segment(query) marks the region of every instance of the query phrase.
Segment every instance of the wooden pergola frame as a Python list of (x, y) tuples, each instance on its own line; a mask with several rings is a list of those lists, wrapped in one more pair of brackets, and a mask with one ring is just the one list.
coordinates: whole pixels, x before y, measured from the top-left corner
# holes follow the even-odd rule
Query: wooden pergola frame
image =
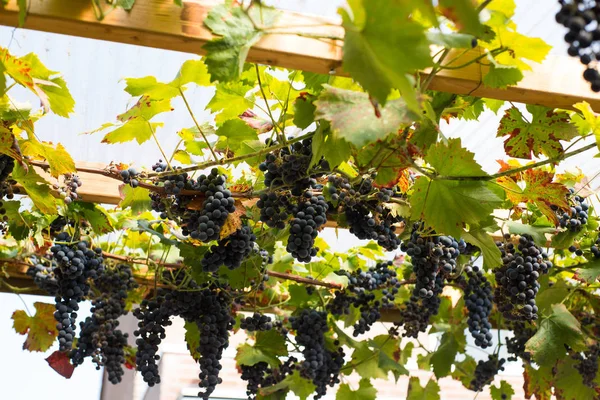
[[(211, 7), (220, 2), (213, 0), (183, 0), (183, 7), (179, 7), (171, 0), (137, 0), (133, 10), (129, 12), (119, 9), (109, 12), (101, 22), (97, 18), (90, 0), (27, 0), (28, 11), (24, 28), (41, 31), (198, 54), (203, 54), (202, 46), (214, 37), (202, 24)], [(494, 89), (482, 85), (482, 77), (486, 68), (476, 63), (460, 69), (439, 71), (432, 80), (430, 88), (434, 90), (551, 107), (569, 109), (576, 102), (587, 101), (596, 112), (600, 112), (600, 95), (591, 91), (588, 83), (581, 78), (584, 67), (574, 58), (548, 56), (542, 64), (532, 64), (533, 71), (524, 71), (524, 78), (518, 85), (504, 89)], [(317, 73), (347, 75), (342, 68), (342, 42), (334, 39), (317, 40), (306, 36), (315, 35), (343, 37), (344, 32), (337, 22), (319, 17), (285, 12), (277, 24), (284, 33), (267, 35), (249, 50), (247, 61)], [(122, 199), (119, 181), (90, 170), (100, 170), (104, 165), (89, 163), (77, 163), (79, 174), (85, 183), (79, 191), (82, 201), (117, 205)], [(17, 0), (9, 0), (4, 7), (0, 6), (0, 25), (18, 27), (18, 9)], [(11, 282), (16, 286), (23, 286), (30, 282), (21, 265)], [(462, 60), (478, 55), (467, 53)], [(422, 71), (421, 76), (426, 79), (429, 71)], [(301, 31), (305, 36), (294, 34)]]

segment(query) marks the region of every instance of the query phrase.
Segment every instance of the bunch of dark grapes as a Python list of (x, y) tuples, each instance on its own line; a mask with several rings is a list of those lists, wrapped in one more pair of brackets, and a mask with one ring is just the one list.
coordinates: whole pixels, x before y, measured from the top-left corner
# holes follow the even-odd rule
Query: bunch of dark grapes
[(504, 371), (504, 366), (503, 366), (506, 361), (504, 358), (498, 359), (498, 356), (495, 354), (491, 354), (486, 361), (480, 360), (475, 368), (474, 377), (471, 382), (469, 388), (474, 391), (481, 391), (487, 385), (491, 383), (499, 371)]
[(272, 320), (269, 316), (263, 315), (256, 312), (252, 316), (242, 319), (240, 323), (240, 328), (246, 330), (250, 332), (259, 331), (266, 331), (270, 330), (274, 327)]
[(249, 226), (244, 226), (229, 236), (219, 241), (217, 245), (213, 245), (205, 254), (201, 262), (202, 267), (204, 272), (215, 272), (223, 265), (232, 270), (239, 268), (242, 263), (253, 251), (256, 238)]
[[(218, 172), (218, 168), (213, 168), (208, 175), (202, 175), (196, 180), (190, 178), (186, 172), (178, 173), (175, 168), (172, 175), (161, 176), (157, 184), (161, 183), (165, 191), (165, 197), (158, 193), (151, 193), (152, 209), (160, 213), (161, 218), (169, 218), (175, 220), (182, 228), (183, 235), (205, 242), (219, 239), (221, 230), (229, 214), (235, 211), (235, 201), (230, 191), (226, 189), (226, 177)], [(191, 190), (202, 193), (205, 198), (199, 211), (187, 208), (196, 196), (182, 194), (182, 190)], [(158, 173), (169, 171), (168, 166), (161, 160), (151, 168)]]
[[(192, 280), (188, 280), (187, 286), (178, 290), (174, 290), (162, 288), (158, 289), (156, 298), (152, 300), (144, 300), (139, 308), (134, 313), (139, 320), (138, 329), (134, 334), (139, 337), (136, 342), (138, 346), (136, 357), (138, 370), (142, 373), (144, 380), (151, 386), (160, 382), (156, 361), (160, 358), (157, 354), (158, 346), (165, 335), (165, 326), (170, 325), (170, 316), (180, 316), (187, 322), (196, 324), (201, 334), (200, 343), (198, 349), (200, 356), (199, 363), (201, 371), (199, 385), (202, 391), (198, 396), (203, 399), (208, 399), (210, 395), (222, 380), (219, 376), (221, 368), (220, 360), (224, 349), (229, 345), (229, 331), (233, 328), (234, 320), (231, 315), (231, 301), (225, 292), (216, 287), (207, 285), (199, 286)], [(183, 277), (179, 273), (174, 284), (182, 285)]]
[(598, 372), (598, 361), (600, 357), (600, 345), (594, 344), (582, 353), (576, 353), (572, 355), (572, 358), (577, 361), (575, 368), (579, 373), (582, 376), (583, 382), (588, 387), (594, 388), (597, 386), (594, 382)]
[(589, 206), (584, 198), (578, 195), (574, 195), (574, 190), (570, 188), (569, 204), (570, 202), (570, 210), (566, 212), (563, 210), (556, 210), (559, 218), (559, 223), (560, 227), (568, 229), (573, 232), (577, 232), (581, 231), (588, 221), (588, 212)]
[(596, 65), (596, 61), (600, 59), (600, 8), (596, 2), (585, 0), (559, 0), (561, 7), (560, 11), (556, 15), (556, 21), (560, 24), (569, 29), (564, 38), (565, 42), (569, 44), (568, 53), (570, 56), (579, 58), (582, 64), (589, 66), (583, 73), (583, 78), (591, 84), (591, 89), (595, 92), (600, 92), (600, 75), (597, 70)]
[(530, 353), (525, 350), (525, 346), (528, 340), (536, 333), (536, 329), (529, 322), (517, 321), (513, 321), (508, 324), (509, 330), (513, 331), (513, 336), (506, 339), (507, 352), (511, 355), (508, 358), (509, 361), (516, 361), (520, 358), (528, 362), (532, 361)]
[(135, 168), (131, 167), (125, 170), (122, 170), (119, 172), (120, 176), (124, 183), (129, 185), (133, 188), (134, 188), (138, 187), (139, 183), (139, 174)]
[(258, 393), (259, 388), (264, 388), (275, 385), (283, 380), (287, 376), (293, 373), (297, 359), (290, 357), (280, 366), (276, 368), (271, 368), (268, 363), (262, 361), (250, 366), (251, 365), (241, 365), (241, 379), (247, 381), (247, 392), (248, 400), (254, 400)]
[(74, 174), (69, 173), (64, 175), (64, 185), (60, 186), (55, 184), (54, 188), (58, 190), (60, 196), (67, 205), (79, 198), (77, 191), (79, 187), (83, 184), (81, 180), (78, 176)]
[[(392, 262), (388, 262), (378, 263), (375, 267), (371, 267), (366, 272), (359, 269), (351, 273), (344, 270), (338, 271), (337, 274), (348, 278), (348, 285), (345, 289), (336, 291), (334, 299), (328, 304), (328, 310), (335, 315), (346, 315), (350, 314), (350, 307), (352, 306), (360, 310), (360, 317), (353, 327), (353, 334), (355, 337), (370, 330), (373, 324), (381, 318), (380, 308), (390, 308), (394, 306), (395, 297), (401, 284), (398, 280)], [(375, 291), (381, 290), (381, 299), (376, 301)]]
[(491, 346), (493, 336), (491, 332), (492, 327), (489, 318), (493, 305), (493, 293), (490, 283), (479, 268), (475, 267), (466, 267), (466, 272), (467, 278), (465, 290), (465, 302), (468, 312), (468, 325), (470, 333), (475, 340), (475, 345), (484, 349)]
[(458, 242), (449, 236), (438, 236), (422, 237), (419, 232), (422, 228), (422, 223), (415, 223), (409, 241), (403, 243), (401, 249), (411, 257), (411, 261), (416, 279), (415, 287), (409, 301), (404, 304), (401, 310), (401, 323), (405, 331), (404, 335), (410, 337), (417, 337), (420, 332), (425, 332), (429, 323), (430, 317), (438, 313), (440, 302), (439, 296), (444, 288), (446, 279), (456, 268), (456, 259), (459, 255)]
[(279, 194), (273, 191), (261, 194), (259, 199), (257, 202), (257, 206), (260, 211), (260, 221), (261, 221), (271, 228), (284, 229), (286, 225), (285, 222), (289, 217), (291, 209), (293, 211), (293, 206), (290, 202), (290, 197), (286, 194)]
[(57, 243), (50, 248), (51, 254), (51, 266), (38, 264), (29, 268), (28, 274), (33, 276), (35, 283), (42, 289), (55, 296), (55, 303), (56, 311), (54, 316), (57, 321), (58, 338), (60, 351), (71, 351), (76, 328), (75, 324), (80, 302), (88, 295), (90, 288), (89, 280), (95, 280), (105, 270), (101, 248), (90, 249), (88, 243), (84, 241), (71, 243), (72, 238), (65, 233), (57, 235), (55, 241), (64, 243)]
[(494, 296), (498, 306), (499, 311), (503, 313), (504, 318), (509, 320), (526, 321), (537, 319), (538, 308), (535, 299), (540, 286), (538, 280), (540, 275), (548, 272), (552, 265), (547, 259), (547, 255), (537, 246), (529, 235), (524, 235), (519, 238), (519, 243), (516, 247), (510, 240), (510, 235), (506, 234), (505, 241), (496, 243), (501, 252), (503, 265), (495, 270), (495, 274), (497, 285)]
[(599, 236), (591, 247), (590, 250), (594, 258), (600, 258), (600, 236)]
[(312, 257), (316, 256), (318, 249), (314, 247), (314, 243), (315, 239), (318, 235), (318, 230), (327, 220), (327, 215), (328, 205), (323, 196), (314, 196), (309, 190), (303, 194), (303, 199), (294, 210), (294, 217), (290, 223), (290, 233), (286, 249), (293, 257), (302, 262), (309, 262)]
[[(289, 187), (293, 196), (300, 196), (308, 187), (318, 188), (315, 178), (321, 176), (330, 169), (327, 161), (322, 159), (314, 166), (310, 168), (312, 157), (312, 139), (306, 139), (300, 142), (296, 142), (288, 146), (274, 152), (267, 154), (265, 161), (259, 165), (259, 169), (264, 172), (264, 183), (267, 188), (272, 189), (279, 187)], [(275, 142), (267, 141), (267, 144), (275, 144)]]
[(330, 174), (328, 190), (331, 196), (331, 200), (341, 205), (351, 232), (358, 238), (364, 240), (375, 240), (381, 246), (390, 251), (397, 249), (400, 244), (400, 240), (395, 233), (396, 228), (394, 224), (401, 221), (401, 218), (395, 216), (382, 204), (390, 201), (395, 193), (389, 189), (375, 189), (371, 178), (365, 178), (352, 187), (346, 178)]
[(126, 305), (127, 292), (134, 289), (138, 286), (134, 279), (130, 265), (119, 265), (112, 269), (107, 269), (94, 280), (97, 296), (92, 301), (91, 316), (86, 318), (84, 322), (80, 323), (80, 334), (76, 346), (71, 352), (70, 357), (74, 366), (81, 365), (86, 357), (91, 357), (99, 370), (104, 365), (110, 382), (114, 384), (119, 383), (124, 372), (123, 367), (125, 360), (124, 348), (127, 344), (128, 334), (117, 329), (120, 317), (127, 314)]
[(311, 380), (316, 387), (316, 393), (313, 399), (318, 399), (324, 396), (327, 390), (327, 386), (331, 387), (340, 382), (339, 375), (341, 369), (344, 364), (344, 353), (338, 342), (333, 343), (338, 346), (336, 351), (331, 351), (326, 348), (324, 335), (328, 331), (327, 320), (327, 314), (324, 312), (318, 312), (314, 310), (304, 309), (298, 316), (290, 317), (291, 326), (296, 332), (296, 341), (302, 349), (302, 353), (304, 357), (304, 361), (300, 364), (299, 369), (301, 376)]

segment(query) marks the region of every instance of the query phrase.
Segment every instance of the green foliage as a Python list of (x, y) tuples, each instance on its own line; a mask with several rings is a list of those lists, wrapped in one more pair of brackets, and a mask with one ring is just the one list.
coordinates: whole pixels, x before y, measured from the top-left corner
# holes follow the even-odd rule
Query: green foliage
[(17, 310), (12, 314), (13, 326), (16, 332), (22, 335), (27, 335), (23, 348), (29, 351), (44, 352), (50, 348), (59, 333), (56, 327), (56, 322), (53, 315), (55, 310), (54, 305), (35, 301), (34, 305), (36, 312), (34, 316), (29, 316), (24, 310)]

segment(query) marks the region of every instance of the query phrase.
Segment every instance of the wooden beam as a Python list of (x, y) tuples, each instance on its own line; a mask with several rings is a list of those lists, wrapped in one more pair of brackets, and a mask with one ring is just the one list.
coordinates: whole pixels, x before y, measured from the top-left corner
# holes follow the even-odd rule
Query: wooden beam
[[(111, 12), (100, 22), (96, 18), (90, 0), (29, 0), (25, 28), (42, 31), (191, 53), (203, 54), (202, 46), (213, 37), (202, 24), (210, 7), (218, 2), (211, 0), (188, 0), (183, 2), (183, 7), (176, 6), (172, 0), (137, 0), (132, 11), (128, 12), (118, 9)], [(578, 61), (566, 56), (562, 57), (549, 56), (542, 64), (532, 64), (533, 71), (526, 71), (524, 79), (516, 86), (504, 90), (488, 88), (481, 84), (483, 68), (477, 63), (461, 69), (441, 71), (432, 81), (431, 88), (436, 90), (559, 108), (571, 108), (572, 104), (581, 101), (588, 101), (596, 112), (600, 112), (600, 94), (593, 93), (581, 76), (584, 68)], [(267, 35), (253, 47), (248, 54), (247, 61), (319, 73), (330, 73), (345, 74), (341, 68), (342, 50), (341, 43), (334, 40), (317, 40), (290, 34)], [(283, 28), (277, 30), (342, 37), (344, 32), (340, 26), (331, 26), (332, 21), (323, 18), (286, 12), (277, 24)], [(18, 26), (18, 11), (17, 0), (8, 0), (8, 4), (0, 9), (0, 25)]]

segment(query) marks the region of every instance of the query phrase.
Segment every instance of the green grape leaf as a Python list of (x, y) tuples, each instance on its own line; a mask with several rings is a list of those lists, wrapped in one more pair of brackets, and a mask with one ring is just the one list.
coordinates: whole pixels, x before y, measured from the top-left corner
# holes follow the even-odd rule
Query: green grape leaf
[(89, 222), (94, 232), (98, 234), (106, 234), (115, 231), (108, 213), (100, 206), (94, 203), (80, 202), (70, 203), (69, 208), (84, 219)]
[(471, 356), (467, 355), (463, 361), (455, 363), (455, 368), (451, 375), (453, 379), (457, 380), (461, 382), (465, 388), (469, 388), (472, 380), (474, 376), (474, 373), (477, 363)]
[(584, 384), (582, 377), (576, 368), (578, 362), (569, 357), (557, 362), (555, 369), (556, 373), (554, 379), (554, 393), (557, 400), (572, 400), (591, 399), (598, 398), (600, 392), (600, 388), (592, 388)]
[(267, 396), (283, 390), (291, 390), (302, 400), (306, 400), (311, 395), (315, 393), (316, 388), (314, 384), (308, 380), (301, 377), (298, 370), (295, 370), (293, 374), (289, 375), (282, 381), (272, 386), (259, 389), (259, 393), (264, 396)]
[(534, 226), (520, 223), (512, 221), (508, 221), (507, 224), (509, 233), (517, 235), (522, 235), (526, 234), (531, 236), (536, 244), (539, 246), (545, 246), (547, 242), (546, 234), (551, 234), (555, 233), (556, 229), (552, 227), (546, 227)]
[(474, 159), (474, 154), (466, 149), (462, 147), (461, 141), (458, 137), (457, 139), (449, 139), (445, 144), (440, 142), (431, 147), (426, 154), (425, 160), (432, 167), (448, 176), (459, 176), (463, 177), (470, 176), (481, 176), (486, 175), (482, 168)]
[(578, 351), (585, 349), (585, 344), (579, 321), (571, 314), (564, 304), (552, 304), (552, 314), (540, 321), (538, 331), (526, 344), (526, 351), (530, 352), (536, 362), (540, 365), (549, 365), (562, 357), (566, 352), (564, 345), (569, 345), (573, 350)]
[(352, 355), (352, 358), (349, 365), (353, 367), (356, 372), (363, 378), (368, 379), (387, 379), (387, 372), (382, 369), (379, 364), (379, 359), (380, 349), (372, 349), (368, 346), (362, 346), (355, 349)]
[[(387, 335), (379, 335), (368, 342), (379, 352), (379, 359), (378, 366), (385, 372), (387, 378), (387, 373), (391, 372), (395, 375), (396, 382), (401, 375), (409, 375), (409, 371), (403, 366), (406, 362), (406, 357), (402, 358), (402, 352), (399, 346), (400, 344), (400, 340), (391, 338)], [(407, 351), (412, 351), (410, 347)]]
[[(239, 148), (235, 155), (242, 156), (255, 153), (265, 148), (266, 147), (264, 142), (260, 140), (246, 140), (241, 142)], [(251, 166), (256, 166), (264, 160), (264, 156), (257, 155), (257, 156), (244, 159), (244, 161)]]
[(402, 127), (412, 123), (417, 117), (407, 109), (405, 102), (400, 99), (389, 101), (386, 107), (375, 110), (367, 94), (355, 91), (339, 89), (325, 84), (325, 89), (314, 103), (316, 107), (315, 118), (330, 121), (332, 131), (336, 136), (349, 142), (357, 147), (361, 147), (386, 137), (391, 133), (395, 133)]
[(202, 60), (198, 59), (199, 60), (188, 60), (183, 63), (176, 77), (168, 84), (175, 88), (181, 88), (190, 83), (194, 83), (199, 86), (209, 86), (211, 83), (207, 67)]
[(578, 236), (579, 232), (575, 232), (570, 230), (566, 230), (556, 234), (552, 236), (551, 247), (557, 249), (562, 250), (566, 249), (572, 245), (576, 237)]
[(159, 82), (153, 75), (140, 78), (126, 78), (125, 80), (126, 86), (124, 90), (132, 96), (146, 96), (152, 100), (162, 100), (174, 98), (180, 94), (177, 88), (165, 83)]
[(502, 264), (501, 253), (492, 236), (482, 229), (473, 229), (473, 228), (467, 232), (463, 230), (461, 237), (466, 241), (477, 247), (481, 250), (483, 257), (483, 263), (484, 269), (489, 270), (501, 265)]
[(523, 73), (518, 68), (514, 67), (505, 67), (498, 64), (492, 64), (488, 72), (484, 75), (483, 80), (483, 84), (488, 87), (493, 88), (497, 88), (502, 89), (515, 85), (523, 79)]
[(56, 200), (52, 195), (50, 191), (50, 187), (48, 183), (30, 167), (27, 172), (20, 164), (16, 163), (11, 177), (19, 184), (21, 185), (34, 204), (42, 213), (46, 214), (55, 215), (57, 212), (57, 207)]
[[(384, 187), (392, 187), (398, 184), (402, 179), (406, 179), (406, 168), (413, 165), (413, 160), (420, 155), (419, 149), (406, 141), (406, 138), (401, 135), (391, 135), (387, 138), (370, 144), (358, 150), (354, 156), (360, 168), (373, 168), (377, 170), (377, 175), (374, 182), (379, 186)], [(405, 189), (407, 189), (408, 181)]]
[(39, 142), (32, 134), (28, 140), (24, 140), (20, 142), (20, 148), (23, 155), (32, 157), (33, 158), (41, 158), (47, 161), (50, 167), (50, 173), (54, 178), (64, 174), (71, 173), (76, 171), (75, 163), (70, 155), (63, 146), (63, 145), (59, 143), (55, 146), (49, 143), (43, 142)]
[(356, 391), (352, 390), (348, 384), (344, 384), (340, 385), (336, 394), (336, 400), (346, 400), (350, 399), (363, 400), (375, 400), (377, 395), (377, 391), (368, 379), (361, 379), (359, 383), (359, 387)]
[(490, 386), (490, 393), (493, 400), (511, 400), (513, 395), (515, 394), (514, 390), (510, 384), (503, 380), (500, 383), (499, 387), (494, 386)]
[(236, 80), (243, 71), (247, 55), (251, 47), (259, 41), (264, 34), (254, 26), (254, 21), (259, 24), (262, 29), (267, 28), (273, 25), (281, 13), (274, 8), (262, 6), (259, 2), (245, 11), (240, 4), (218, 4), (209, 11), (203, 23), (210, 29), (213, 34), (222, 36), (205, 44), (203, 48), (207, 53), (204, 60), (210, 74), (212, 82), (217, 81), (224, 82)]
[(558, 225), (558, 218), (555, 212), (551, 207), (553, 205), (565, 210), (569, 210), (569, 205), (567, 201), (567, 196), (569, 192), (568, 188), (561, 183), (553, 182), (554, 174), (549, 172), (538, 169), (530, 169), (519, 175), (526, 186), (522, 188), (517, 183), (513, 177), (507, 176), (498, 178), (496, 182), (505, 189), (507, 198), (517, 207), (521, 203), (534, 203), (545, 216), (556, 225)]
[(228, 83), (220, 83), (216, 85), (216, 90), (214, 95), (205, 108), (216, 114), (215, 119), (216, 124), (220, 125), (224, 122), (230, 119), (236, 118), (245, 111), (250, 108), (254, 107), (254, 103), (251, 96), (246, 94), (253, 89), (251, 86), (245, 85), (241, 82), (230, 82)]
[(36, 312), (33, 317), (29, 316), (24, 310), (17, 310), (12, 314), (13, 326), (16, 332), (22, 335), (27, 335), (23, 348), (24, 350), (33, 351), (44, 352), (50, 348), (58, 335), (58, 331), (56, 327), (56, 321), (53, 314), (56, 310), (54, 305), (35, 301), (34, 305)]
[(431, 355), (430, 362), (435, 375), (438, 379), (449, 375), (460, 346), (455, 334), (451, 332), (447, 332), (442, 335), (440, 344), (436, 351)]
[(469, 49), (473, 47), (474, 40), (476, 42), (476, 37), (472, 35), (468, 34), (460, 33), (447, 33), (432, 31), (426, 33), (427, 39), (433, 44), (445, 47), (452, 48), (464, 48)]
[(469, 33), (479, 37), (483, 35), (485, 31), (484, 28), (479, 19), (479, 13), (476, 9), (473, 2), (469, 0), (439, 0), (439, 8), (442, 14), (447, 18), (452, 21), (461, 32)]
[(393, 88), (399, 89), (409, 107), (417, 112), (419, 108), (410, 73), (432, 65), (428, 40), (425, 35), (424, 27), (410, 18), (413, 6), (403, 2), (380, 2), (357, 0), (349, 3), (354, 18), (343, 8), (339, 9), (345, 31), (343, 50), (343, 68), (358, 82), (380, 103), (384, 106)]
[(531, 113), (531, 117), (525, 117), (518, 108), (512, 107), (507, 110), (500, 122), (497, 137), (507, 137), (504, 142), (504, 147), (507, 155), (518, 158), (530, 159), (542, 154), (551, 158), (560, 155), (563, 151), (563, 147), (559, 140), (570, 140), (577, 136), (578, 132), (575, 125), (571, 124), (567, 112), (557, 111), (541, 106), (528, 105), (527, 110)]
[(577, 128), (581, 136), (584, 136), (593, 133), (595, 137), (598, 149), (600, 150), (600, 116), (597, 116), (591, 108), (590, 104), (584, 101), (575, 104), (573, 107), (579, 111), (579, 113), (575, 113), (571, 115), (571, 121)]
[(200, 339), (200, 332), (197, 324), (193, 322), (188, 322), (186, 321), (184, 325), (185, 333), (185, 341), (190, 354), (195, 361), (197, 361), (202, 357), (199, 351)]
[(135, 3), (136, 0), (117, 0), (117, 6), (122, 8), (127, 11), (130, 11), (133, 7)]
[(582, 279), (589, 283), (592, 283), (597, 281), (600, 274), (600, 259), (595, 258), (582, 265), (582, 267), (576, 270), (576, 278)]
[(440, 388), (438, 384), (434, 379), (430, 379), (425, 387), (421, 387), (419, 379), (420, 378), (412, 376), (414, 377), (410, 377), (408, 387), (407, 400), (440, 400)]
[(4, 65), (2, 57), (0, 57), (0, 98), (4, 98), (4, 96), (6, 92), (6, 75), (5, 77), (6, 68)]
[(273, 330), (262, 332), (257, 332), (254, 346), (251, 346), (245, 343), (238, 347), (236, 358), (238, 364), (243, 365), (253, 365), (259, 362), (266, 362), (272, 367), (276, 367), (281, 364), (278, 357), (288, 356), (288, 351), (285, 342), (284, 336)]
[(351, 148), (349, 143), (337, 134), (321, 127), (315, 133), (312, 139), (312, 145), (313, 157), (311, 161), (312, 165), (316, 164), (322, 157), (329, 163), (330, 168), (334, 168), (348, 160), (351, 154)]
[(314, 102), (317, 96), (304, 92), (298, 96), (294, 102), (294, 117), (293, 119), (294, 125), (301, 129), (305, 129), (312, 124), (315, 120), (315, 114), (316, 108)]
[(541, 287), (536, 297), (536, 304), (539, 310), (538, 315), (546, 315), (552, 313), (552, 305), (560, 303), (569, 295), (571, 288), (562, 280), (558, 280), (552, 286), (542, 283), (547, 281), (547, 279), (541, 279)]
[(119, 207), (123, 209), (130, 208), (134, 214), (140, 214), (151, 209), (150, 191), (147, 189), (141, 187), (133, 188), (129, 185), (123, 185), (120, 189), (123, 194), (123, 200), (119, 203)]
[(256, 130), (251, 128), (243, 121), (239, 119), (234, 119), (227, 121), (217, 129), (216, 134), (219, 138), (216, 148), (224, 151), (228, 150), (233, 151), (235, 155), (240, 149), (243, 142), (248, 141), (254, 141), (258, 140), (258, 136)]
[(530, 398), (535, 395), (536, 400), (550, 400), (552, 396), (552, 384), (551, 379), (553, 375), (552, 370), (553, 365), (548, 365), (542, 366), (536, 369), (527, 363), (524, 366), (524, 371), (523, 375), (524, 379), (524, 383), (523, 387), (526, 398)]

